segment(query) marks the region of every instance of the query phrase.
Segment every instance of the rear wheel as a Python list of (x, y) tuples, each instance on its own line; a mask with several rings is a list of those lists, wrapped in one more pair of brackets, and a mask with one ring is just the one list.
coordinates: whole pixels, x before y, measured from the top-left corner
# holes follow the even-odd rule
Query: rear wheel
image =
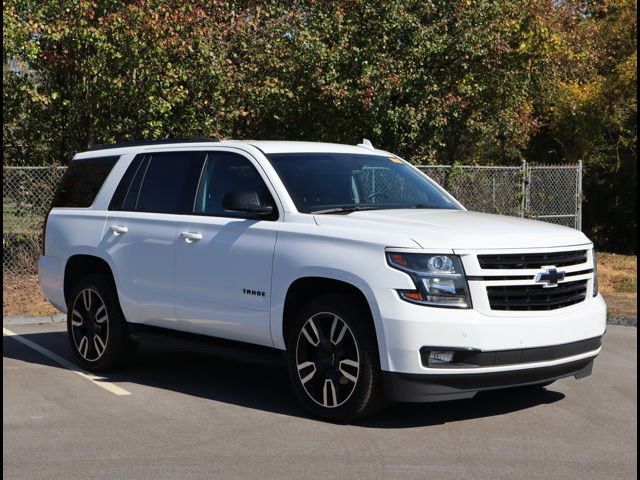
[(288, 333), (287, 355), (290, 378), (297, 396), (304, 406), (314, 415), (327, 420), (343, 422), (361, 419), (378, 411), (384, 404), (376, 338), (369, 311), (355, 299), (347, 295), (326, 295), (312, 300), (297, 312)]
[(76, 283), (72, 289), (69, 299), (67, 318), (67, 325), (69, 340), (73, 351), (78, 361), (85, 369), (93, 371), (109, 369), (122, 365), (129, 357), (133, 350), (133, 343), (129, 337), (126, 323), (119, 304), (113, 282), (101, 275), (89, 275)]

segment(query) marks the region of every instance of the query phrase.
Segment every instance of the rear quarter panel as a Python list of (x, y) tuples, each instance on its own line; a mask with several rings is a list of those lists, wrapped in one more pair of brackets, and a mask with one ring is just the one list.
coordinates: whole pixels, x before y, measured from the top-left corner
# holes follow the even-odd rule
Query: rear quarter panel
[(64, 273), (67, 261), (72, 255), (85, 254), (104, 258), (99, 248), (106, 221), (106, 212), (80, 208), (56, 208), (51, 211), (47, 220), (45, 247), (46, 256), (41, 257), (39, 264), (40, 285), (44, 295), (53, 305), (66, 314), (66, 306), (64, 300)]
[[(90, 208), (53, 208), (48, 215), (45, 242), (45, 255), (39, 259), (39, 273), (41, 289), (46, 298), (58, 309), (66, 314), (66, 307), (64, 299), (64, 273), (67, 261), (72, 255), (85, 254), (100, 257), (109, 263), (113, 272), (113, 267), (100, 248), (108, 213), (107, 209), (111, 198), (116, 187), (135, 154), (122, 155), (105, 180)], [(104, 151), (97, 151), (85, 156), (105, 156)]]

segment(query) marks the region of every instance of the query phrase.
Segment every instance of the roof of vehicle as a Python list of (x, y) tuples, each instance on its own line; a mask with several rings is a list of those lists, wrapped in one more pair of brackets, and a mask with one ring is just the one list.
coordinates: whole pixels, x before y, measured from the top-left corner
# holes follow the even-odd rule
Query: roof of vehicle
[(122, 155), (147, 151), (155, 151), (167, 148), (203, 148), (219, 146), (238, 146), (249, 145), (257, 148), (266, 154), (277, 153), (307, 153), (320, 152), (366, 154), (389, 154), (381, 150), (373, 150), (366, 146), (348, 145), (331, 143), (292, 141), (233, 140), (219, 141), (191, 141), (187, 139), (179, 139), (177, 140), (167, 140), (166, 144), (161, 141), (145, 142), (127, 142), (110, 145), (101, 145), (97, 148), (84, 152), (79, 153), (73, 158), (78, 159), (110, 155)]
[(95, 144), (87, 151), (106, 150), (120, 148), (144, 146), (174, 144), (194, 143), (205, 142), (218, 142), (218, 140), (206, 137), (187, 137), (183, 138), (159, 139), (126, 141), (117, 143), (107, 144)]
[[(294, 141), (272, 141), (250, 140), (232, 140), (224, 143), (230, 143), (235, 144), (239, 143), (252, 145), (259, 149), (266, 154), (277, 153), (305, 153), (322, 152), (345, 153), (371, 153), (375, 151), (366, 147), (351, 145), (333, 143)], [(385, 152), (378, 151), (380, 154)]]

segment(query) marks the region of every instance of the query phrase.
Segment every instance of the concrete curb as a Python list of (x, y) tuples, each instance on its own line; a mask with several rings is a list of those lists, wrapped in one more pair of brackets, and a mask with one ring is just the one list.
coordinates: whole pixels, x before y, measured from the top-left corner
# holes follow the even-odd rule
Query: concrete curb
[(55, 323), (62, 322), (66, 321), (66, 315), (62, 314), (59, 314), (51, 316), (3, 316), (3, 326), (12, 325), (42, 324)]
[(607, 319), (607, 323), (612, 325), (616, 325), (636, 327), (637, 329), (637, 318), (633, 317), (612, 317)]
[[(57, 323), (66, 321), (66, 315), (61, 314), (50, 316), (3, 316), (3, 326), (12, 325), (40, 324)], [(635, 327), (637, 328), (637, 318), (631, 317), (611, 317), (607, 319), (607, 323), (611, 325), (617, 325)]]

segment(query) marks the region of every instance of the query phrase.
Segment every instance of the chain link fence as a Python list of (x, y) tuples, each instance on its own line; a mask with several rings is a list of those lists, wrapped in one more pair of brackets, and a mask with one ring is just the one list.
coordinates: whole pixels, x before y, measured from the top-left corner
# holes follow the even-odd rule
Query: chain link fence
[(581, 230), (582, 178), (582, 162), (571, 165), (533, 165), (523, 162), (521, 166), (423, 166), (419, 168), (451, 193), (469, 210), (530, 218), (553, 223)]
[(65, 171), (65, 167), (3, 167), (3, 274), (10, 273), (32, 274), (37, 272), (37, 262), (40, 250), (40, 240), (43, 219), (49, 208), (57, 186)]
[(527, 184), (524, 209), (525, 216), (574, 228), (581, 230), (582, 198), (582, 162), (576, 165), (531, 165), (526, 167), (526, 180)]
[(520, 167), (480, 166), (421, 166), (420, 169), (448, 191), (469, 210), (490, 213), (522, 217), (525, 194), (524, 170)]
[[(451, 193), (469, 210), (538, 219), (580, 229), (581, 225), (581, 199), (582, 165), (529, 165), (523, 162), (521, 166), (510, 167), (494, 166), (425, 166), (418, 167)], [(65, 171), (65, 167), (3, 167), (3, 274), (37, 274), (37, 262), (40, 250), (42, 222), (49, 208), (58, 183)], [(383, 181), (372, 173), (370, 182)]]

